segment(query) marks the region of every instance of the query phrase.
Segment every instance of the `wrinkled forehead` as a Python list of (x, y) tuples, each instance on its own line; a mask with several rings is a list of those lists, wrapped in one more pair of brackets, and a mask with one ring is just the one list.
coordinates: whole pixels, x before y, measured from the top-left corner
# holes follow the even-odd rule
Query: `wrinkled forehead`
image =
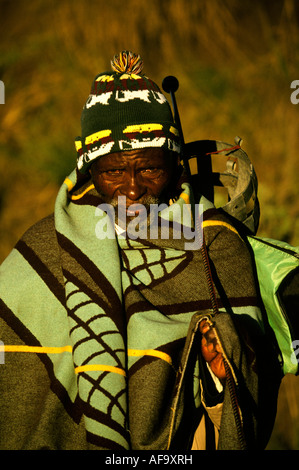
[(111, 153), (102, 157), (93, 163), (93, 167), (100, 169), (104, 168), (111, 165), (114, 166), (120, 165), (123, 167), (134, 165), (155, 166), (172, 166), (174, 161), (174, 157), (171, 153), (164, 149), (158, 148), (151, 149), (141, 149), (133, 151), (127, 151)]

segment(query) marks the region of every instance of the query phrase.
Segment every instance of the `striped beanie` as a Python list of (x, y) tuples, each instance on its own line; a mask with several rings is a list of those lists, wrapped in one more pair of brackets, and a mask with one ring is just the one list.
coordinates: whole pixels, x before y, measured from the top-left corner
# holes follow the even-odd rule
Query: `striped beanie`
[(98, 74), (93, 81), (90, 94), (83, 108), (81, 119), (82, 136), (77, 138), (75, 142), (77, 153), (77, 168), (82, 173), (86, 173), (93, 162), (100, 157), (111, 153), (146, 148), (163, 148), (180, 153), (180, 147), (179, 134), (175, 124), (170, 106), (166, 98), (157, 85), (150, 79), (141, 73), (143, 66), (140, 56), (127, 51), (123, 51), (112, 59), (111, 63), (112, 71)]

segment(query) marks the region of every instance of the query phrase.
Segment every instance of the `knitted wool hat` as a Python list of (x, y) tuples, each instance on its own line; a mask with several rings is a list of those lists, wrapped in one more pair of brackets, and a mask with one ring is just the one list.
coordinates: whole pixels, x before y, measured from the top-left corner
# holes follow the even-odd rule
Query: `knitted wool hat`
[(81, 119), (82, 137), (78, 137), (75, 142), (78, 155), (77, 162), (77, 167), (80, 172), (85, 173), (94, 161), (104, 155), (116, 152), (147, 148), (154, 148), (161, 147), (175, 152), (180, 153), (180, 147), (179, 134), (173, 119), (171, 108), (166, 98), (157, 85), (150, 79), (141, 73), (143, 66), (140, 56), (127, 51), (123, 51), (111, 60), (112, 71), (96, 75), (92, 85), (90, 94), (83, 108)]

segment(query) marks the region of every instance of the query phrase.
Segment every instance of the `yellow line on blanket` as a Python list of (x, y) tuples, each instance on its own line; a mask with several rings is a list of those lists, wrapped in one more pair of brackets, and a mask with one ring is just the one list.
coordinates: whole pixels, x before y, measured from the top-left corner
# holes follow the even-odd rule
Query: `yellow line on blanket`
[(190, 200), (189, 195), (183, 192), (183, 193), (180, 194), (180, 198), (184, 200), (186, 204), (190, 204)]
[(204, 228), (212, 226), (224, 226), (230, 230), (234, 232), (238, 235), (239, 235), (238, 231), (232, 226), (226, 222), (222, 221), (212, 220), (207, 220), (202, 223), (202, 227)]
[(74, 187), (74, 183), (67, 177), (68, 178), (65, 178), (64, 182), (67, 186), (68, 187), (68, 191), (69, 191)]
[(172, 363), (172, 361), (171, 357), (167, 354), (161, 351), (159, 351), (152, 349), (138, 350), (140, 349), (128, 349), (128, 356), (136, 357), (140, 357), (145, 355), (157, 357), (165, 361), (171, 365)]
[(72, 195), (71, 198), (73, 200), (77, 200), (84, 196), (84, 195), (92, 189), (94, 189), (94, 185), (93, 184), (88, 187), (81, 193), (77, 195)]
[(106, 371), (119, 374), (124, 376), (127, 374), (126, 373), (123, 369), (113, 366), (97, 364), (88, 364), (90, 365), (85, 365), (76, 367), (75, 369), (75, 373), (78, 374), (83, 372), (94, 371)]
[(66, 352), (72, 352), (72, 346), (66, 345), (68, 346), (58, 347), (46, 347), (38, 346), (16, 345), (0, 345), (0, 351), (9, 352), (15, 352), (36, 353), (41, 353), (56, 354)]

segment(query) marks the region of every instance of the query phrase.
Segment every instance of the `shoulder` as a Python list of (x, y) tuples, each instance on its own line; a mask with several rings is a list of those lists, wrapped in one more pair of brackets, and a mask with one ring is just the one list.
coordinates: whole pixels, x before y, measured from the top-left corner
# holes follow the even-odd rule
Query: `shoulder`
[(245, 227), (241, 225), (234, 219), (220, 209), (213, 208), (208, 210), (204, 212), (203, 216), (202, 225), (205, 238), (207, 245), (210, 245), (220, 239), (228, 242), (233, 240), (238, 241), (238, 243), (244, 244), (246, 237), (246, 232)]
[(20, 271), (24, 267), (30, 265), (32, 269), (31, 272), (37, 273), (44, 278), (52, 278), (53, 276), (62, 283), (62, 277), (60, 263), (60, 252), (56, 234), (54, 219), (54, 215), (52, 214), (37, 222), (28, 229), (16, 244), (14, 248), (1, 266), (2, 270), (15, 269), (16, 265)]
[(1, 268), (6, 267), (10, 264), (9, 261), (15, 264), (15, 255), (17, 252), (23, 254), (24, 251), (45, 251), (45, 247), (49, 246), (53, 246), (53, 244), (57, 243), (54, 220), (54, 214), (52, 214), (40, 220), (27, 229), (20, 239), (18, 240), (16, 244), (1, 265)]
[(56, 258), (58, 255), (58, 245), (55, 227), (54, 218), (54, 213), (37, 222), (28, 229), (16, 244), (15, 249), (24, 255), (29, 252), (34, 254), (41, 259), (47, 259), (51, 262), (51, 258)]
[(40, 220), (30, 227), (24, 234), (21, 238), (21, 240), (28, 242), (33, 239), (33, 241), (37, 237), (48, 237), (54, 234), (55, 233), (54, 214), (52, 214)]
[(54, 220), (54, 214), (52, 214), (40, 220), (29, 228), (23, 235), (20, 239), (16, 244), (15, 249), (19, 251), (23, 252), (24, 249), (29, 250), (33, 250), (34, 252), (42, 254), (51, 251), (56, 250), (57, 246), (57, 239)]
[(54, 215), (52, 214), (42, 219), (30, 227), (24, 234), (17, 243), (13, 251), (17, 251), (26, 259), (31, 263), (36, 259), (36, 263), (42, 262), (43, 264), (50, 265), (57, 264), (59, 257), (59, 250), (56, 233), (54, 219)]

